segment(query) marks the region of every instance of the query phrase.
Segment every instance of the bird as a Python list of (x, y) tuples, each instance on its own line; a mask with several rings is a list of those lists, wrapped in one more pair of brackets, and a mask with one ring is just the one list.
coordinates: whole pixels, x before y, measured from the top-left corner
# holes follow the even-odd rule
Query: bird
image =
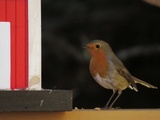
[[(114, 104), (120, 96), (123, 93), (121, 92), (127, 88), (129, 88), (137, 92), (138, 92), (137, 85), (136, 85), (137, 83), (149, 88), (157, 89), (157, 87), (146, 82), (133, 76), (127, 69), (121, 61), (115, 54), (112, 50), (112, 49), (108, 43), (102, 40), (94, 40), (90, 42), (85, 46), (91, 57), (89, 65), (89, 68), (91, 75), (96, 82), (101, 86), (106, 89), (110, 89), (114, 91), (113, 92), (107, 103), (104, 108), (107, 109), (111, 109)], [(115, 96), (116, 94), (117, 92), (117, 96)]]

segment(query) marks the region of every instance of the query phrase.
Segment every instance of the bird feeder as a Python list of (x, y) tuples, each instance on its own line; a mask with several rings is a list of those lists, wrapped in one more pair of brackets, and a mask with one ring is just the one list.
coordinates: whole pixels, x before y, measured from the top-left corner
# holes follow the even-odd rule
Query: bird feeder
[(42, 90), (41, 85), (42, 81), (41, 76), (41, 0), (0, 0), (0, 95), (1, 99), (0, 106), (0, 111), (54, 111), (71, 110), (72, 108), (71, 95), (71, 91), (57, 90)]

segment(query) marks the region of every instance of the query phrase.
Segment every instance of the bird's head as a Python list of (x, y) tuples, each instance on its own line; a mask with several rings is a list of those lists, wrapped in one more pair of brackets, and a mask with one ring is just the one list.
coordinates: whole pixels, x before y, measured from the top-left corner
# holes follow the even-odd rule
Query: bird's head
[(102, 54), (106, 55), (107, 53), (111, 51), (111, 49), (108, 43), (104, 41), (100, 40), (94, 40), (90, 42), (86, 45), (86, 48), (91, 55), (92, 57), (96, 55), (96, 56)]

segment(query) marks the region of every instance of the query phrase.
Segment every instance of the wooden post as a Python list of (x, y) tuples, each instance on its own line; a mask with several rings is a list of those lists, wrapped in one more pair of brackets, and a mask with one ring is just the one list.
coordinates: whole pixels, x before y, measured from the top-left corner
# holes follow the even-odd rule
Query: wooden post
[(41, 88), (41, 0), (28, 0), (29, 19), (29, 89), (40, 90)]

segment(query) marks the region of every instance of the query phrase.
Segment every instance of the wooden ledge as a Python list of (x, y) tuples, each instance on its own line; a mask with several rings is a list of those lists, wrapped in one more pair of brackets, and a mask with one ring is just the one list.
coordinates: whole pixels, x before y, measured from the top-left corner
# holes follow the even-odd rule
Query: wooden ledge
[(26, 120), (160, 120), (160, 109), (127, 109), (123, 110), (124, 109), (120, 110), (76, 110), (64, 112), (1, 112), (0, 115), (0, 119), (5, 120)]

